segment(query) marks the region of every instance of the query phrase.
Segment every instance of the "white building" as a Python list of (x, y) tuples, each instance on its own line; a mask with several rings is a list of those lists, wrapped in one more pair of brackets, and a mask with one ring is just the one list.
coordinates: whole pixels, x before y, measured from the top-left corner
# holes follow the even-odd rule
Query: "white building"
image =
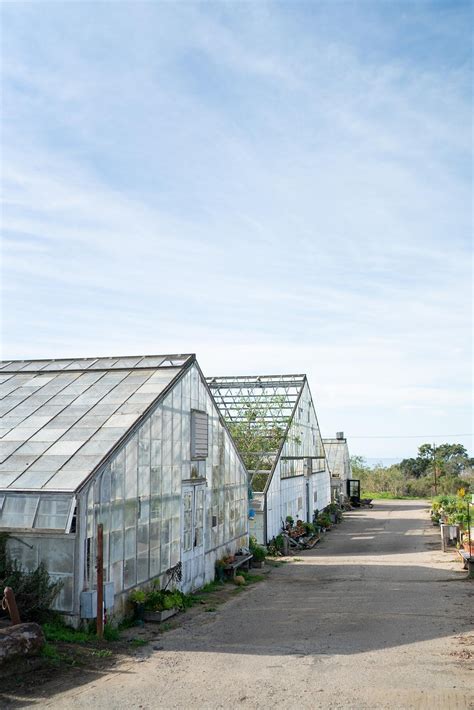
[(309, 386), (305, 375), (284, 375), (280, 376), (239, 377), (219, 377), (207, 378), (210, 388), (236, 442), (249, 472), (249, 482), (254, 496), (249, 505), (255, 514), (250, 523), (250, 533), (262, 543), (266, 543), (279, 534), (287, 516), (312, 523), (314, 512), (323, 510), (331, 501), (330, 477), (318, 422)]
[(0, 367), (0, 530), (12, 534), (8, 541), (9, 552), (26, 568), (33, 568), (43, 559), (52, 577), (59, 578), (65, 583), (55, 606), (76, 622), (83, 616), (84, 591), (94, 590), (96, 583), (96, 544), (98, 523), (104, 524), (104, 578), (116, 612), (134, 587), (163, 576), (172, 566), (182, 562), (182, 591), (194, 589), (215, 578), (215, 561), (248, 543), (248, 490), (246, 470), (193, 354), (158, 356), (70, 360), (1, 362)]
[(343, 432), (337, 432), (335, 438), (327, 438), (323, 439), (324, 446), (331, 475), (331, 486), (334, 497), (343, 499), (348, 497), (347, 481), (352, 478), (352, 474), (349, 451), (346, 439)]

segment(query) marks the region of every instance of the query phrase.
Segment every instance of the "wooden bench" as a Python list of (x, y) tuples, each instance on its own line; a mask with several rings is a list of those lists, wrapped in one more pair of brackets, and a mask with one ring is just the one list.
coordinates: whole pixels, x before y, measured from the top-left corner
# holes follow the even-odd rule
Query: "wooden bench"
[(237, 570), (241, 567), (249, 571), (250, 567), (250, 562), (253, 557), (253, 554), (246, 554), (244, 555), (236, 555), (234, 561), (228, 564), (224, 567), (224, 571), (233, 579), (235, 578)]

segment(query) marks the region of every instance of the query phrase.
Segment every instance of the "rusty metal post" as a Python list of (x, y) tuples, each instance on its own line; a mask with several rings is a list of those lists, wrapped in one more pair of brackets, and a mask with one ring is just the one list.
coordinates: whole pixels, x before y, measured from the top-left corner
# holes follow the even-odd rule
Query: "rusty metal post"
[(14, 593), (11, 587), (5, 587), (4, 592), (4, 604), (10, 616), (13, 625), (20, 624), (21, 621), (15, 598)]
[(96, 559), (97, 581), (97, 623), (96, 628), (97, 632), (97, 636), (100, 640), (103, 636), (103, 588), (104, 590), (103, 581), (103, 524), (99, 523), (97, 530), (97, 554)]

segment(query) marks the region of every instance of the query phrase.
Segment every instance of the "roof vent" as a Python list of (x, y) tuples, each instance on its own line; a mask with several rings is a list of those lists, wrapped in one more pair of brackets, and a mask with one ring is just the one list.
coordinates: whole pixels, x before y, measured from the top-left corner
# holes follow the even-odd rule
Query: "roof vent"
[(343, 440), (344, 438), (344, 432), (336, 432), (336, 439), (339, 440)]

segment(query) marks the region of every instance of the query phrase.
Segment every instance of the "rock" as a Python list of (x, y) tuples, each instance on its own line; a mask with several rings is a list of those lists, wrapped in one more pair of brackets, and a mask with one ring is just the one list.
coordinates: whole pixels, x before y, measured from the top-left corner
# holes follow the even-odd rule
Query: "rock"
[(44, 634), (40, 626), (35, 623), (22, 623), (0, 630), (0, 665), (16, 657), (30, 655), (34, 655), (39, 653), (45, 642)]
[(235, 584), (239, 586), (245, 585), (245, 579), (244, 577), (240, 575), (236, 575), (234, 579)]

